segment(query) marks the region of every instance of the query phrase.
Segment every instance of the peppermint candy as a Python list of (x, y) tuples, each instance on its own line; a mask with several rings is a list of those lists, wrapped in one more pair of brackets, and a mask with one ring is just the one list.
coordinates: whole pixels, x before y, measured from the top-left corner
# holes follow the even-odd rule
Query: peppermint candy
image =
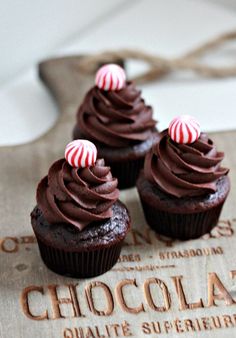
[(194, 142), (199, 139), (200, 133), (200, 126), (198, 122), (194, 117), (187, 115), (183, 115), (181, 116), (175, 117), (171, 122), (169, 126), (168, 133), (170, 137), (174, 142), (182, 144), (190, 144)]
[(73, 167), (79, 168), (83, 168), (91, 166), (95, 164), (97, 157), (97, 149), (95, 145), (91, 142), (87, 140), (78, 139), (71, 142), (66, 146), (65, 151), (65, 158), (68, 163)]
[(99, 69), (96, 74), (95, 81), (96, 86), (101, 89), (107, 91), (115, 91), (124, 88), (126, 81), (126, 77), (124, 69), (119, 66), (120, 65), (112, 64), (106, 64)]

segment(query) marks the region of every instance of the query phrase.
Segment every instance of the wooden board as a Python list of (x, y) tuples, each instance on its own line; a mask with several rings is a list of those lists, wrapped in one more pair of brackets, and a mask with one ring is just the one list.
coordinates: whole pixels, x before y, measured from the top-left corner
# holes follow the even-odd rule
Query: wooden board
[(235, 200), (236, 175), (235, 171), (236, 161), (235, 147), (236, 141), (236, 131), (211, 135), (220, 149), (226, 152), (225, 166), (231, 167), (230, 175), (232, 186), (230, 195), (226, 203), (218, 226), (209, 234), (200, 239), (183, 242), (170, 240), (156, 234), (146, 225), (136, 189), (127, 190), (121, 193), (121, 198), (130, 209), (132, 218), (132, 229), (125, 242), (119, 261), (112, 270), (99, 277), (85, 280), (66, 278), (55, 274), (47, 269), (41, 261), (37, 245), (31, 228), (29, 215), (35, 203), (35, 190), (39, 179), (45, 175), (51, 163), (62, 156), (65, 144), (71, 139), (71, 132), (74, 124), (76, 109), (84, 94), (91, 84), (92, 79), (78, 70), (79, 57), (72, 57), (44, 62), (40, 68), (41, 76), (53, 92), (62, 113), (56, 125), (51, 131), (35, 142), (21, 146), (0, 148), (1, 165), (0, 206), (0, 337), (20, 337), (25, 338), (52, 337), (77, 338), (94, 337), (98, 338), (117, 337), (234, 337), (236, 324), (236, 236), (235, 231), (236, 221)]

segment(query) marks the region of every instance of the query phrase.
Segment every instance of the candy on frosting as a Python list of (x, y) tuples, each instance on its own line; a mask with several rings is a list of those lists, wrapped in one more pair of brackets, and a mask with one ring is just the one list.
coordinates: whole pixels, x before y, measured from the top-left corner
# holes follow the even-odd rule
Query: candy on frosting
[(54, 163), (49, 170), (48, 175), (42, 179), (38, 186), (37, 193), (37, 200), (38, 206), (47, 221), (52, 224), (57, 223), (66, 223), (71, 224), (81, 230), (89, 224), (95, 221), (100, 221), (112, 217), (112, 206), (117, 200), (119, 196), (119, 192), (117, 188), (117, 179), (112, 177), (109, 167), (105, 166), (104, 159), (98, 159), (94, 165), (84, 168), (76, 168), (71, 166), (64, 158)]
[(168, 131), (169, 135), (174, 142), (182, 144), (189, 144), (194, 142), (199, 138), (200, 134), (200, 126), (196, 119), (193, 117), (189, 115), (183, 115), (181, 116), (175, 117), (170, 123)]
[(214, 193), (216, 190), (216, 184), (219, 178), (228, 173), (228, 169), (221, 167), (221, 162), (224, 157), (224, 153), (217, 151), (216, 147), (206, 134), (202, 133), (196, 142), (189, 144), (184, 144), (173, 142), (168, 134), (168, 130), (166, 130), (161, 133), (160, 138), (146, 157), (144, 171), (145, 177), (151, 182), (159, 187), (162, 191), (179, 198), (187, 196), (189, 197), (203, 195), (209, 193)]
[(90, 139), (112, 147), (126, 147), (132, 144), (144, 141), (151, 137), (155, 126), (156, 122), (152, 117), (153, 113), (152, 108), (144, 103), (146, 102), (141, 98), (141, 91), (136, 88), (133, 83), (127, 82), (124, 88), (119, 91), (102, 91), (96, 86), (89, 90), (85, 97), (83, 102), (78, 111), (77, 118), (78, 127), (82, 134)]
[(121, 89), (124, 88), (126, 80), (125, 70), (118, 65), (114, 64), (106, 64), (99, 69), (96, 74), (95, 81), (96, 86), (100, 89), (107, 91), (116, 91)]
[(80, 140), (75, 140), (71, 142), (66, 146), (65, 153), (65, 157), (68, 163), (73, 167), (82, 168), (87, 167), (92, 165), (96, 162), (97, 156), (97, 150), (95, 145), (91, 142), (87, 140), (83, 140), (79, 139)]

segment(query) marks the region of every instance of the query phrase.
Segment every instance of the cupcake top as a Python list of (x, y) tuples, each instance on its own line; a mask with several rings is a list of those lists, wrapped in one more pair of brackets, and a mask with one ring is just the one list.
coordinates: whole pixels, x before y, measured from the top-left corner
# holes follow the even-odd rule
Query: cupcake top
[(216, 183), (220, 178), (228, 173), (228, 169), (221, 167), (221, 162), (224, 157), (224, 152), (218, 152), (214, 143), (205, 133), (201, 133), (198, 122), (191, 116), (185, 115), (176, 118), (171, 122), (169, 128), (162, 132), (158, 141), (153, 147), (146, 157), (145, 161), (144, 172), (146, 178), (151, 182), (155, 184), (163, 191), (168, 194), (178, 198), (185, 197), (199, 196), (216, 192)]
[(101, 221), (112, 217), (112, 206), (117, 200), (119, 196), (119, 191), (117, 188), (117, 179), (112, 177), (109, 167), (105, 166), (104, 159), (97, 159), (97, 151), (95, 146), (90, 142), (86, 140), (75, 140), (66, 146), (65, 159), (61, 159), (55, 162), (50, 168), (47, 176), (42, 179), (38, 186), (36, 198), (38, 206), (46, 220), (50, 223), (67, 223), (72, 225), (81, 230), (89, 224), (95, 221)]
[(151, 136), (156, 123), (152, 118), (153, 112), (151, 107), (145, 104), (144, 100), (141, 96), (141, 91), (136, 88), (132, 82), (126, 82), (125, 73), (121, 66), (109, 64), (100, 68), (97, 73), (95, 82), (95, 86), (90, 89), (86, 95), (83, 102), (78, 111), (77, 118), (79, 128), (84, 136), (106, 145), (113, 147), (126, 147), (146, 140)]

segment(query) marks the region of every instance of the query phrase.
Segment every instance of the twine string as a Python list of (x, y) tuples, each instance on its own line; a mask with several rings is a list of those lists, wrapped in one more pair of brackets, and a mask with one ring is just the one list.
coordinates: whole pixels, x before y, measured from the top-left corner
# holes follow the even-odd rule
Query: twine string
[(109, 63), (117, 61), (117, 59), (121, 59), (125, 61), (132, 60), (145, 61), (149, 66), (149, 70), (132, 79), (136, 82), (143, 83), (156, 80), (170, 73), (170, 72), (182, 70), (195, 72), (195, 73), (205, 77), (216, 77), (220, 78), (236, 76), (236, 64), (229, 66), (212, 66), (208, 64), (200, 62), (201, 57), (219, 48), (227, 42), (236, 40), (236, 31), (228, 32), (214, 38), (191, 50), (180, 57), (171, 59), (145, 52), (141, 50), (131, 49), (125, 49), (106, 51), (88, 56), (81, 61), (79, 66), (81, 71), (91, 73), (95, 71), (100, 63)]

